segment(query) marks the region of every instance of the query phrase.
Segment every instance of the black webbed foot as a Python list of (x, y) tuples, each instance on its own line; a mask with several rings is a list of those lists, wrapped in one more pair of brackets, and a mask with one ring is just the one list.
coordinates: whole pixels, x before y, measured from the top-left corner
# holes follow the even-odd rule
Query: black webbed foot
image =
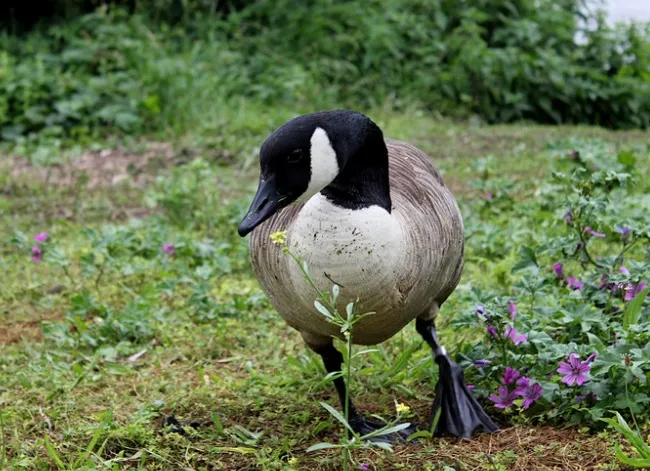
[[(407, 441), (409, 436), (418, 431), (420, 424), (411, 422), (409, 426), (396, 432), (368, 437), (365, 440), (377, 443), (377, 442), (392, 443), (415, 443), (416, 440)], [(387, 424), (377, 421), (367, 419), (358, 414), (350, 419), (349, 423), (352, 429), (363, 438), (365, 436), (383, 428)]]
[(498, 426), (488, 416), (466, 385), (462, 369), (444, 353), (436, 356), (435, 360), (439, 367), (439, 380), (436, 387), (436, 394), (433, 406), (431, 421), (435, 419), (436, 415), (441, 412), (433, 435), (450, 435), (465, 438), (470, 438), (473, 432), (479, 428), (486, 432), (494, 432), (498, 430)]

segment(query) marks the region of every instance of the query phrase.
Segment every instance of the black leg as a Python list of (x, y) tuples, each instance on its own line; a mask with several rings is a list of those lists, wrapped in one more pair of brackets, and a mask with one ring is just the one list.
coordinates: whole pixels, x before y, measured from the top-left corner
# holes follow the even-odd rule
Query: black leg
[(444, 348), (437, 339), (434, 322), (430, 320), (416, 319), (416, 329), (432, 349), (435, 361), (439, 366), (439, 378), (436, 388), (435, 397), (431, 417), (432, 423), (439, 411), (440, 415), (434, 435), (451, 435), (466, 438), (470, 438), (473, 432), (481, 426), (485, 432), (493, 432), (499, 429), (482, 408), (466, 385), (462, 369), (449, 358)]
[[(364, 418), (356, 409), (350, 397), (348, 395), (348, 422), (353, 430), (357, 433), (362, 436), (384, 427), (385, 424)], [(314, 349), (322, 358), (327, 373), (340, 372), (343, 362), (343, 355), (332, 344)], [(371, 439), (374, 441), (382, 441), (386, 442), (403, 441), (416, 431), (417, 424), (412, 424), (411, 426), (392, 435), (384, 435)], [(345, 411), (346, 387), (343, 377), (334, 378), (334, 383), (342, 407)]]

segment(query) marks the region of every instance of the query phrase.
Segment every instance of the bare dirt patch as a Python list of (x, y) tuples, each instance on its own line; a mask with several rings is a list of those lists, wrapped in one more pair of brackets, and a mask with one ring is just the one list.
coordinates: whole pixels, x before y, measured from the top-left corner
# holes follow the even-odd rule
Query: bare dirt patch
[(43, 322), (60, 320), (64, 317), (62, 313), (50, 313), (46, 315), (36, 314), (31, 318), (24, 320), (20, 320), (3, 322), (0, 326), (0, 345), (5, 345), (18, 343), (22, 341), (30, 342), (39, 341), (42, 337), (41, 323)]
[(115, 185), (129, 180), (137, 184), (144, 184), (153, 179), (158, 172), (175, 164), (177, 159), (173, 147), (170, 143), (150, 143), (143, 152), (131, 152), (119, 148), (85, 152), (78, 156), (70, 159), (64, 163), (56, 164), (48, 167), (36, 166), (24, 157), (12, 157), (9, 162), (9, 173), (12, 178), (26, 178), (30, 180), (35, 179), (48, 184), (66, 186), (76, 185), (83, 180), (85, 184), (91, 187)]

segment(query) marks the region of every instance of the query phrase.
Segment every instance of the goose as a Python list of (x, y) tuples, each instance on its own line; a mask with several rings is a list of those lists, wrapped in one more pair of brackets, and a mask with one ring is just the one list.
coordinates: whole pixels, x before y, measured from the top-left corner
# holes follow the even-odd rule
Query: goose
[[(309, 348), (320, 355), (327, 373), (340, 372), (344, 357), (334, 346), (333, 338), (343, 338), (339, 328), (329, 322), (313, 305), (318, 294), (305, 278), (299, 266), (268, 236), (279, 231), (286, 231), (286, 243), (290, 250), (304, 261), (315, 285), (326, 293), (335, 283), (339, 288), (337, 307), (343, 313), (348, 302), (359, 301), (360, 312), (374, 312), (354, 325), (351, 336), (352, 342), (359, 345), (376, 345), (390, 338), (415, 319), (415, 329), (430, 347), (440, 370), (429, 424), (440, 413), (434, 434), (470, 438), (477, 429), (492, 433), (498, 429), (467, 387), (462, 370), (449, 356), (437, 337), (434, 322), (441, 306), (457, 286), (463, 266), (464, 228), (458, 205), (429, 156), (411, 144), (384, 138), (381, 129), (364, 114), (349, 110), (331, 110), (298, 116), (275, 130), (260, 147), (260, 175), (258, 187), (249, 209), (237, 230), (242, 238), (252, 232), (249, 243), (253, 272), (272, 305), (291, 327), (298, 331)], [(349, 425), (362, 436), (384, 425), (365, 418), (348, 399)], [(346, 386), (343, 377), (333, 380), (341, 405), (345, 410)], [(419, 424), (412, 424), (388, 440), (402, 440), (416, 431)]]

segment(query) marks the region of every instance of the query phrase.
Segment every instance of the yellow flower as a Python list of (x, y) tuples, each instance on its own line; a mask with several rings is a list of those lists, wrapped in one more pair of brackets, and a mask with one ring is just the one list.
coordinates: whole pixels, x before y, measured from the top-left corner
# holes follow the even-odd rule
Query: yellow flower
[(398, 414), (401, 414), (410, 412), (410, 407), (402, 403), (398, 403), (397, 405), (396, 403), (396, 410)]
[(273, 233), (269, 236), (273, 243), (279, 245), (285, 245), (286, 243), (286, 238), (287, 232), (285, 231), (278, 231)]
[(298, 464), (298, 459), (295, 457), (293, 457), (288, 460), (288, 464), (291, 466), (294, 466)]

